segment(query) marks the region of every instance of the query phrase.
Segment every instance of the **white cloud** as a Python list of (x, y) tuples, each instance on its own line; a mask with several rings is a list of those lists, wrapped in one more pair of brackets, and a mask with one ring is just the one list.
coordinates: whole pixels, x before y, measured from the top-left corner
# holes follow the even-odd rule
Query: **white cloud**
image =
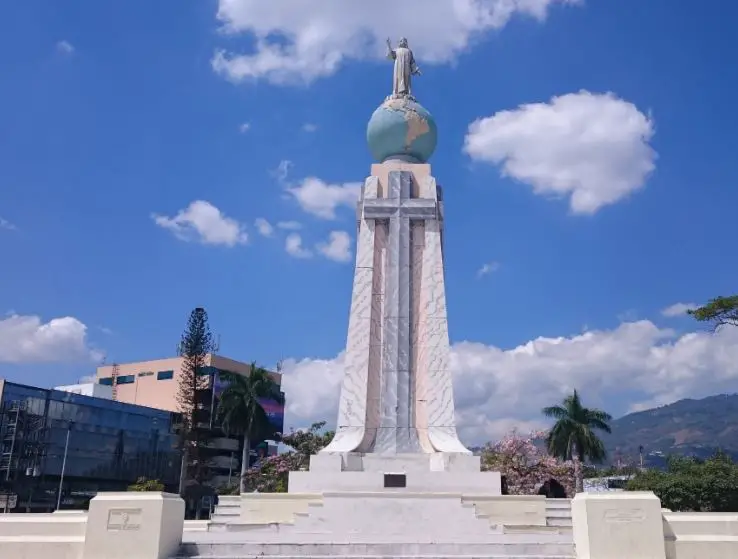
[(298, 233), (293, 233), (288, 235), (285, 241), (285, 249), (287, 253), (296, 258), (310, 258), (313, 256), (312, 252), (304, 247), (302, 238)]
[(302, 228), (301, 222), (293, 221), (282, 221), (277, 223), (277, 227), (284, 230), (298, 230)]
[[(661, 328), (647, 320), (621, 324), (613, 330), (595, 330), (568, 337), (538, 338), (508, 350), (480, 343), (466, 342), (453, 344), (451, 362), (460, 431), (464, 440), (471, 444), (493, 439), (516, 426), (522, 430), (545, 425), (540, 413), (542, 407), (557, 402), (575, 387), (581, 391), (586, 404), (603, 408), (617, 415), (632, 410), (664, 404), (686, 397), (697, 398), (724, 392), (734, 392), (738, 377), (738, 328), (726, 328), (715, 334), (693, 332), (678, 336), (672, 330)], [(303, 427), (318, 419), (334, 423), (340, 384), (343, 372), (343, 353), (333, 360), (287, 360), (284, 364), (284, 386), (288, 395), (287, 426)], [(615, 409), (613, 401), (621, 404)]]
[(352, 256), (351, 247), (351, 237), (346, 231), (332, 231), (329, 234), (328, 242), (317, 244), (317, 249), (322, 255), (331, 260), (338, 262), (349, 262)]
[(498, 112), (491, 117), (479, 119), (470, 125), (465, 140), (464, 151), (475, 160), (500, 165), (502, 174), (531, 186), (536, 194), (560, 197), (570, 196), (570, 207), (574, 214), (592, 214), (604, 206), (617, 202), (643, 186), (648, 176), (655, 168), (656, 153), (648, 143), (654, 133), (654, 122), (634, 105), (611, 94), (597, 94), (582, 91), (552, 98), (550, 102), (521, 105), (517, 109)]
[(500, 264), (495, 261), (483, 264), (477, 272), (477, 277), (480, 278), (484, 276), (488, 275), (500, 269)]
[(241, 133), (245, 133), (249, 131), (251, 127), (251, 124), (248, 122), (244, 122), (239, 126), (239, 130)]
[(288, 160), (282, 160), (278, 165), (271, 173), (279, 183), (286, 184), (287, 179), (291, 170), (294, 165), (292, 161)]
[(271, 237), (274, 232), (274, 227), (266, 219), (262, 218), (257, 218), (255, 221), (255, 225), (259, 234), (265, 237)]
[(74, 53), (75, 48), (72, 44), (65, 40), (62, 40), (56, 43), (56, 47), (57, 51), (61, 53), (66, 55), (70, 55)]
[(698, 309), (699, 305), (692, 303), (683, 303), (679, 302), (669, 306), (665, 308), (661, 311), (661, 314), (666, 317), (675, 317), (680, 316), (686, 314), (688, 310)]
[(318, 128), (316, 124), (310, 123), (305, 123), (302, 127), (303, 132), (311, 133), (317, 131)]
[(17, 229), (15, 225), (7, 220), (0, 217), (0, 229), (12, 230), (16, 230)]
[(234, 246), (238, 244), (245, 244), (248, 240), (248, 236), (243, 225), (234, 219), (225, 216), (217, 207), (206, 201), (199, 200), (191, 203), (186, 209), (179, 211), (175, 217), (169, 217), (153, 214), (152, 218), (157, 225), (169, 230), (178, 238), (185, 241), (191, 241), (195, 240), (203, 244), (215, 245)]
[(332, 220), (336, 218), (336, 208), (343, 206), (353, 208), (359, 199), (361, 184), (357, 183), (329, 184), (318, 178), (308, 177), (295, 186), (288, 187), (287, 192), (293, 196), (303, 210), (322, 219)]
[(11, 314), (0, 320), (0, 362), (11, 363), (30, 363), (99, 360), (101, 353), (90, 347), (87, 338), (87, 326), (77, 319), (72, 317), (56, 318), (44, 323), (39, 316)]
[(256, 40), (251, 53), (237, 54), (219, 51), (212, 60), (214, 70), (231, 80), (263, 79), (276, 84), (306, 83), (333, 74), (348, 60), (378, 59), (384, 57), (385, 41), (388, 35), (396, 40), (401, 36), (407, 36), (420, 61), (443, 63), (452, 61), (485, 33), (504, 27), (514, 15), (526, 16), (542, 22), (546, 17), (550, 7), (556, 4), (581, 4), (584, 0), (434, 0), (433, 9), (429, 9), (426, 0), (376, 0), (372, 2), (347, 2), (343, 0), (323, 0), (319, 2), (306, 2), (302, 0), (220, 0), (217, 16), (227, 34), (245, 33)]

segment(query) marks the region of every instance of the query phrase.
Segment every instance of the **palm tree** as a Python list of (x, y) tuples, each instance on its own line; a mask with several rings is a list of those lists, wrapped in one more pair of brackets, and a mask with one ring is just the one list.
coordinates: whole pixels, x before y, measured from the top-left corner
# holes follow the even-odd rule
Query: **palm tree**
[(252, 363), (249, 375), (220, 372), (221, 376), (228, 384), (220, 398), (217, 411), (217, 417), (225, 432), (229, 434), (235, 434), (243, 436), (243, 450), (241, 464), (241, 472), (240, 493), (246, 492), (245, 477), (249, 467), (250, 441), (256, 438), (268, 438), (277, 435), (260, 401), (270, 399), (283, 405), (284, 399), (279, 386), (270, 376), (266, 370)]
[(594, 431), (598, 430), (608, 433), (612, 433), (609, 423), (613, 418), (607, 413), (598, 409), (590, 409), (583, 406), (577, 390), (572, 394), (566, 397), (560, 405), (547, 407), (542, 410), (543, 414), (556, 420), (546, 439), (549, 454), (557, 458), (568, 460), (574, 460), (576, 487), (577, 492), (583, 492), (583, 479), (582, 464), (587, 460), (592, 462), (601, 463), (606, 457), (606, 452), (604, 444)]

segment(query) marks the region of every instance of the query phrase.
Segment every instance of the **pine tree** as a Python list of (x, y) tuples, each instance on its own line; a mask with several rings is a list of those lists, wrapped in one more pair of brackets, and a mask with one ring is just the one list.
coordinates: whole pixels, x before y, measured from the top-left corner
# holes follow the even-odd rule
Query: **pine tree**
[(209, 356), (214, 350), (214, 341), (208, 325), (208, 318), (205, 309), (198, 307), (192, 311), (178, 347), (178, 352), (182, 362), (176, 399), (182, 418), (180, 433), (180, 441), (182, 453), (182, 463), (179, 492), (184, 495), (186, 480), (192, 479), (201, 484), (206, 473), (206, 469), (199, 456), (201, 446), (207, 436), (207, 430), (198, 428), (199, 419), (202, 414), (203, 397), (207, 394), (209, 387), (209, 376), (205, 374)]

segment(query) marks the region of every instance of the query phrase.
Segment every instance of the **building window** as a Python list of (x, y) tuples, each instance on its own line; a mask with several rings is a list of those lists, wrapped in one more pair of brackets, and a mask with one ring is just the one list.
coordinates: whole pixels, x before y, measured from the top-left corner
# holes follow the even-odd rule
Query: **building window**
[(111, 386), (113, 385), (113, 381), (112, 377), (106, 377), (104, 378), (100, 378), (98, 384), (101, 385), (107, 386)]
[(174, 371), (170, 370), (166, 370), (168, 371), (159, 371), (157, 374), (157, 380), (168, 380), (172, 379), (174, 375)]
[(139, 378), (140, 377), (144, 377), (153, 376), (154, 373), (151, 371), (145, 371), (138, 373)]
[(116, 382), (116, 384), (120, 385), (125, 384), (131, 384), (135, 382), (135, 375), (124, 375), (126, 376), (121, 376), (117, 377)]

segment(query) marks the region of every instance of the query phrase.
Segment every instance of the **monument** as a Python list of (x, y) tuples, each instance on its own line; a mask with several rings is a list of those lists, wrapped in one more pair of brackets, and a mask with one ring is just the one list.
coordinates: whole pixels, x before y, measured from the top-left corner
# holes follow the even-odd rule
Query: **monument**
[[(343, 377), (335, 436), (329, 445), (311, 458), (308, 471), (290, 471), (287, 494), (245, 494), (231, 502), (224, 496), (208, 532), (184, 541), (183, 550), (192, 555), (226, 555), (224, 546), (239, 544), (240, 555), (390, 557), (429, 556), (517, 557), (534, 555), (572, 557), (572, 535), (549, 525), (547, 500), (540, 496), (510, 497), (501, 495), (501, 478), (499, 472), (481, 472), (480, 461), (460, 442), (456, 428), (452, 380), (449, 368), (449, 343), (444, 270), (444, 201), (428, 162), (436, 147), (438, 132), (433, 116), (412, 96), (411, 79), (420, 73), (406, 39), (394, 50), (388, 42), (388, 57), (394, 61), (392, 91), (370, 117), (366, 140), (376, 161), (363, 185), (356, 211), (357, 227), (356, 256)], [(517, 527), (515, 534), (505, 533), (505, 524)], [(218, 535), (218, 530), (237, 533)], [(533, 525), (535, 533), (524, 532)]]
[(394, 60), (393, 92), (373, 114), (368, 125), (367, 138), (370, 150), (378, 161), (364, 185), (357, 209), (357, 251), (345, 362), (345, 372), (340, 397), (336, 436), (322, 454), (371, 453), (382, 455), (450, 453), (465, 456), (472, 454), (458, 439), (455, 426), (453, 391), (449, 368), (449, 347), (443, 262), (443, 194), (431, 174), (427, 163), (437, 144), (437, 131), (434, 119), (411, 95), (411, 77), (420, 72), (404, 37), (394, 51), (388, 39), (388, 56)]
[(427, 162), (436, 147), (437, 131), (432, 116), (411, 96), (411, 77), (420, 73), (405, 39), (389, 55), (395, 62), (392, 93), (373, 114), (367, 130), (368, 144), (377, 161), (365, 182), (357, 209), (357, 250), (349, 328), (337, 428), (333, 442), (311, 460), (309, 472), (290, 472), (289, 492), (222, 496), (211, 521), (184, 521), (184, 503), (179, 496), (152, 492), (100, 493), (90, 502), (89, 515), (81, 511), (61, 511), (48, 515), (0, 514), (0, 557), (94, 559), (235, 559), (248, 557), (381, 559), (385, 557), (439, 559), (713, 559), (738, 557), (738, 520), (735, 514), (663, 512), (659, 499), (651, 492), (577, 495), (572, 501), (535, 495), (501, 496), (499, 473), (480, 471), (479, 462), (459, 440), (455, 429), (443, 268), (443, 197)]
[(289, 488), (301, 491), (402, 489), (413, 491), (466, 491), (474, 489), (500, 494), (500, 475), (492, 472), (481, 473), (479, 461), (457, 437), (452, 381), (449, 369), (449, 344), (443, 261), (443, 197), (427, 163), (437, 144), (437, 129), (433, 117), (411, 94), (411, 77), (420, 73), (406, 39), (402, 38), (394, 51), (388, 39), (388, 57), (394, 60), (393, 91), (373, 114), (367, 128), (367, 143), (378, 162), (372, 166), (370, 177), (365, 180), (357, 207), (357, 248), (345, 359), (345, 365), (335, 437), (330, 444), (311, 460), (310, 471), (290, 473)]

